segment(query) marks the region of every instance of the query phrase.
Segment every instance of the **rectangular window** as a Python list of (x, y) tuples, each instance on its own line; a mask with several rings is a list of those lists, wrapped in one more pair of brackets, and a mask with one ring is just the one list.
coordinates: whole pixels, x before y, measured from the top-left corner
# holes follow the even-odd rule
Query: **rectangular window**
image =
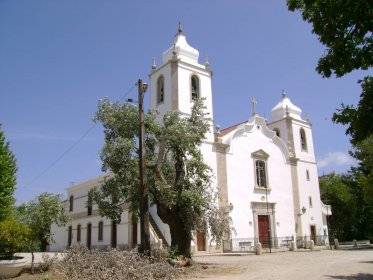
[(101, 220), (98, 225), (98, 241), (103, 241), (103, 223)]
[(73, 207), (74, 197), (71, 195), (69, 199), (69, 211), (72, 212), (73, 211)]
[(77, 242), (80, 242), (81, 240), (81, 227), (80, 223), (77, 227)]
[(313, 207), (312, 202), (312, 198), (313, 197), (309, 196), (309, 207), (312, 208)]
[(256, 182), (258, 187), (262, 187), (265, 188), (267, 187), (266, 176), (266, 170), (265, 161), (261, 160), (256, 160), (255, 164), (256, 172)]
[(309, 170), (306, 170), (306, 178), (308, 182), (310, 179), (310, 177)]
[(92, 198), (90, 194), (88, 195), (87, 208), (87, 214), (88, 216), (92, 215)]
[(68, 247), (70, 247), (72, 242), (72, 226), (69, 226), (68, 229)]

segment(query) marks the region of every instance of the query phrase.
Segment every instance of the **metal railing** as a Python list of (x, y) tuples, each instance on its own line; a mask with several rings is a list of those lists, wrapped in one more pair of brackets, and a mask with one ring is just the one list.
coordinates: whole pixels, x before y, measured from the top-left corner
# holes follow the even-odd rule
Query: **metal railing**
[(288, 236), (277, 237), (263, 238), (233, 238), (229, 240), (223, 241), (223, 251), (228, 252), (255, 252), (255, 247), (260, 241), (262, 248), (273, 249), (290, 249), (292, 241), (296, 242), (298, 248), (309, 248), (309, 241), (313, 240), (315, 246), (323, 246), (328, 245), (329, 241), (327, 235), (320, 236), (304, 236), (300, 237)]

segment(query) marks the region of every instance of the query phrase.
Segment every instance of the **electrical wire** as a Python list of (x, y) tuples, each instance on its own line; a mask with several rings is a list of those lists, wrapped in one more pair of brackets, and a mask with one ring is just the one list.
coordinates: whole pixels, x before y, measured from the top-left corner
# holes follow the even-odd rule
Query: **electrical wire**
[[(41, 172), (32, 179), (26, 186), (30, 186), (34, 183), (50, 170), (52, 168), (72, 150), (87, 136), (88, 136), (91, 131), (96, 127), (97, 123), (95, 123), (90, 127), (72, 144), (52, 162)], [(136, 85), (137, 84), (134, 84), (125, 92), (123, 96), (121, 96), (118, 100), (118, 102), (122, 101), (125, 98), (132, 92)]]

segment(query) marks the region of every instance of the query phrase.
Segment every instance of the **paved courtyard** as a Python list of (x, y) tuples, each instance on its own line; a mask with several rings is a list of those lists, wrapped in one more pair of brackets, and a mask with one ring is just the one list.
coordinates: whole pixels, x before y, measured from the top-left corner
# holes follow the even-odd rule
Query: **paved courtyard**
[(354, 280), (358, 279), (367, 280), (373, 280), (373, 250), (363, 250), (337, 251), (324, 250), (320, 251), (288, 252), (281, 252), (270, 254), (266, 254), (258, 256), (254, 255), (238, 256), (195, 256), (194, 259), (203, 266), (199, 272), (195, 279), (210, 279), (223, 280), (227, 279), (264, 280), (270, 279), (277, 280), (294, 280), (339, 279)]

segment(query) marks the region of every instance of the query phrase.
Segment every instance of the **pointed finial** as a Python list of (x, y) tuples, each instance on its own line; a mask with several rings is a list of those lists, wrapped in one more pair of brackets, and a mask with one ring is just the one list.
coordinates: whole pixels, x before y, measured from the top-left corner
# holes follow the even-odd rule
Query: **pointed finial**
[(256, 97), (252, 97), (251, 99), (252, 111), (252, 116), (256, 115), (256, 108), (257, 102), (255, 98)]
[(210, 65), (208, 55), (206, 55), (205, 62), (204, 64), (206, 64), (204, 65), (208, 67)]
[(155, 70), (157, 66), (156, 67), (156, 62), (155, 58), (153, 58), (152, 63), (151, 69), (152, 68), (154, 70)]
[(183, 33), (182, 26), (181, 22), (179, 20), (178, 26), (177, 35), (180, 34), (182, 34)]
[(287, 94), (285, 90), (283, 88), (282, 92), (281, 96), (282, 94), (282, 98), (286, 98), (287, 96)]

